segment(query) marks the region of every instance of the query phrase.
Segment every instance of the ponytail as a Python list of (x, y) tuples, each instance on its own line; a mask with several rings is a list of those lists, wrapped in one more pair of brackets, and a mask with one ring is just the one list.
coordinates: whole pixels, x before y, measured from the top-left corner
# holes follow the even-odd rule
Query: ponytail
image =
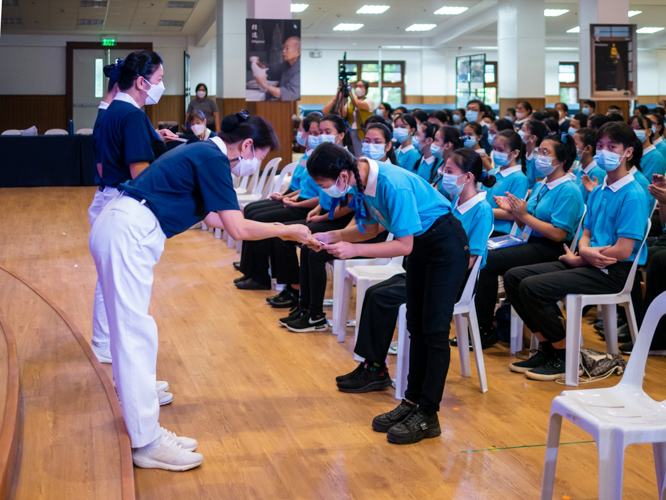
[(463, 148), (454, 151), (450, 158), (463, 172), (471, 172), (474, 176), (476, 182), (481, 182), (484, 187), (491, 188), (496, 182), (496, 177), (487, 173), (483, 167), (483, 162), (480, 155), (470, 148)]
[(264, 148), (269, 147), (271, 151), (277, 150), (280, 146), (277, 136), (271, 124), (263, 118), (255, 115), (250, 115), (247, 111), (243, 110), (242, 111), (228, 115), (222, 119), (220, 136), (225, 143), (234, 144), (248, 139), (252, 139), (254, 148)]

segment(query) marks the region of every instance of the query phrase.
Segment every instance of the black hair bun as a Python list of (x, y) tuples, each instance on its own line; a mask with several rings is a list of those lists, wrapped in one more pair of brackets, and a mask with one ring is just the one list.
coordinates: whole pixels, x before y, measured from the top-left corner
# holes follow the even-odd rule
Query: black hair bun
[(121, 69), (124, 65), (125, 61), (122, 59), (117, 59), (114, 64), (106, 65), (103, 70), (106, 77), (115, 82), (119, 81), (121, 77), (122, 71)]
[(238, 128), (242, 120), (237, 112), (236, 114), (232, 114), (225, 116), (221, 124), (221, 128), (223, 132), (228, 133), (232, 132)]

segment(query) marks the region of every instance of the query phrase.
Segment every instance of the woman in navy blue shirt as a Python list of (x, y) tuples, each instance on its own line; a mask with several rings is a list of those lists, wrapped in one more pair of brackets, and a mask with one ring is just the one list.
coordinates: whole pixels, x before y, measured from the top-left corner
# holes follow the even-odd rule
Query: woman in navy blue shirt
[(207, 226), (224, 228), (236, 239), (250, 240), (271, 237), (279, 237), (316, 245), (307, 227), (300, 225), (281, 225), (263, 224), (244, 219), (239, 208), (231, 177), (232, 172), (240, 176), (251, 174), (270, 150), (278, 149), (279, 143), (271, 125), (262, 118), (244, 112), (227, 116), (223, 121), (220, 137), (179, 147), (164, 155), (134, 179), (120, 185), (122, 192), (106, 206), (93, 227), (89, 243), (100, 280), (110, 328), (114, 379), (133, 450), (133, 461), (138, 467), (182, 471), (198, 466), (204, 457), (194, 451), (198, 445), (195, 440), (176, 436), (160, 427), (158, 397), (155, 389), (158, 335), (156, 323), (148, 313), (153, 279), (153, 268), (160, 259), (166, 239), (184, 231), (205, 218)]

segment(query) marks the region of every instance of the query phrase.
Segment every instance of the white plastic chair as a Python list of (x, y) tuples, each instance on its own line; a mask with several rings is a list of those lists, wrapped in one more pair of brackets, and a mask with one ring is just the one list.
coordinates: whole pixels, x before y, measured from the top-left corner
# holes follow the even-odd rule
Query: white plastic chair
[(44, 135), (69, 135), (69, 133), (67, 130), (61, 129), (49, 129), (51, 130), (47, 130)]
[(92, 135), (93, 133), (93, 129), (91, 128), (83, 128), (76, 131), (76, 135)]
[[(477, 257), (467, 280), (460, 298), (454, 307), (453, 316), (456, 332), (462, 377), (471, 377), (469, 347), (468, 326), (472, 334), (471, 338), (480, 387), (480, 391), (484, 394), (488, 390), (482, 346), (476, 313), (474, 288), (478, 279), (482, 257)], [(410, 340), (406, 322), (406, 303), (400, 306), (398, 321), (398, 353), (395, 382), (396, 386), (395, 398), (400, 400), (404, 398), (409, 370), (409, 360)], [(488, 235), (488, 239), (494, 230), (494, 224)]]
[[(512, 355), (523, 350), (523, 337), (524, 323), (512, 306), (511, 308), (510, 337), (510, 351)], [(575, 252), (583, 230), (583, 225), (587, 210), (587, 206), (584, 206), (584, 210), (577, 229), (571, 244), (571, 251)], [(530, 351), (534, 351), (538, 349), (539, 342), (533, 334), (531, 340)]]
[(8, 129), (10, 130), (6, 130), (0, 134), (0, 135), (7, 136), (19, 136), (21, 135), (21, 131), (16, 129)]
[(597, 445), (599, 458), (598, 500), (621, 500), (622, 496), (624, 461), (624, 450), (630, 444), (652, 443), (654, 456), (659, 498), (664, 499), (666, 495), (665, 479), (666, 471), (666, 404), (652, 399), (643, 390), (643, 381), (648, 353), (654, 333), (660, 319), (666, 312), (666, 292), (658, 296), (649, 307), (633, 348), (624, 376), (616, 386), (608, 388), (564, 391), (561, 395), (554, 398), (551, 408), (542, 482), (541, 500), (552, 500), (560, 436), (562, 416), (593, 436)]
[(269, 189), (268, 194), (279, 193), (281, 190), (287, 176), (293, 176), (293, 174), (298, 165), (298, 162), (293, 162), (286, 165), (281, 171), (276, 181), (276, 176), (272, 176), (272, 181)]
[(635, 343), (638, 330), (631, 297), (631, 293), (638, 264), (639, 257), (651, 228), (651, 222), (648, 218), (645, 234), (622, 291), (616, 294), (589, 295), (577, 294), (566, 295), (566, 373), (565, 384), (569, 386), (578, 386), (578, 371), (582, 331), (582, 309), (588, 305), (596, 305), (601, 307), (603, 316), (605, 339), (608, 352), (612, 354), (618, 354), (617, 318), (616, 313), (617, 304), (623, 306), (625, 310), (632, 339)]

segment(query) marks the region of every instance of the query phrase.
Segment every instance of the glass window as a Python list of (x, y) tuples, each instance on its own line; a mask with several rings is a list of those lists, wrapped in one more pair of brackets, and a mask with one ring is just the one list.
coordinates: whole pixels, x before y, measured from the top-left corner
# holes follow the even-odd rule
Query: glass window
[(578, 104), (578, 87), (561, 87), (560, 90), (560, 100), (565, 103), (569, 105), (570, 104)]
[(375, 83), (379, 81), (379, 67), (378, 63), (362, 63), (362, 74), (361, 79), (371, 83)]
[(100, 98), (104, 97), (103, 90), (104, 85), (104, 81), (103, 66), (104, 66), (103, 59), (99, 58), (95, 60), (95, 98)]
[(402, 104), (403, 102), (403, 91), (401, 87), (383, 87), (383, 102), (387, 102), (394, 108)]
[(487, 87), (485, 90), (485, 94), (484, 103), (489, 105), (492, 104), (497, 104), (497, 88), (495, 87)]
[(494, 64), (486, 64), (485, 67), (485, 83), (496, 83), (495, 66)]
[(345, 68), (347, 72), (354, 73), (354, 75), (348, 77), (350, 82), (354, 82), (358, 80), (357, 68), (357, 64), (353, 63), (349, 64), (349, 63), (345, 65)]
[(375, 106), (379, 106), (380, 101), (380, 97), (379, 88), (377, 87), (370, 87), (368, 93), (368, 98), (374, 101), (375, 102)]
[(383, 77), (385, 82), (390, 83), (400, 83), (402, 80), (402, 64), (384, 64), (384, 73)]
[(575, 65), (571, 64), (559, 64), (559, 83), (576, 83), (576, 74)]

